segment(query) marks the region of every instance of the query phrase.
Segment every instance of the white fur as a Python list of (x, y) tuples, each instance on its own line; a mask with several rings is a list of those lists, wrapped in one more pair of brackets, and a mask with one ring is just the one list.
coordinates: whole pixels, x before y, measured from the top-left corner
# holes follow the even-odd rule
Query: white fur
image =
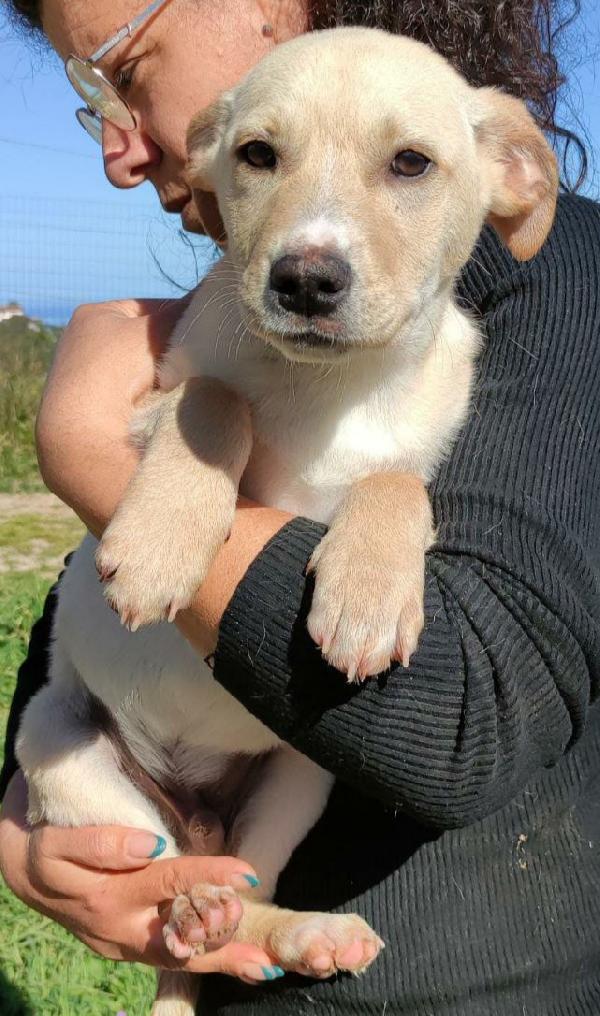
[(343, 254), (349, 253), (350, 247), (350, 238), (347, 226), (340, 220), (333, 219), (325, 215), (324, 215), (302, 221), (290, 232), (286, 249), (292, 250), (305, 246), (326, 247)]

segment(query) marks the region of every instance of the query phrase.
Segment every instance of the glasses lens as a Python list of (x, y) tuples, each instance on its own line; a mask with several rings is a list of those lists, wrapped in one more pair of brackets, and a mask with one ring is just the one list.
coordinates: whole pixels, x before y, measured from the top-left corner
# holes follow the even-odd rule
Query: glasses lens
[(102, 144), (102, 121), (100, 116), (87, 109), (78, 109), (76, 112), (77, 119), (81, 125), (97, 144)]
[(134, 118), (129, 108), (113, 86), (102, 74), (99, 70), (75, 57), (69, 57), (65, 67), (67, 75), (76, 92), (93, 110), (119, 128), (126, 130), (133, 130), (136, 126)]

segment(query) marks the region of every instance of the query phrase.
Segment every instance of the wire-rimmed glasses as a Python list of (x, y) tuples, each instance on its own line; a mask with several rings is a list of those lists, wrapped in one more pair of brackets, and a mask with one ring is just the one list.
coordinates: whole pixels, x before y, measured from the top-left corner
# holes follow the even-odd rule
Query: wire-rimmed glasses
[(130, 37), (136, 29), (169, 0), (154, 0), (151, 4), (147, 7), (129, 23), (123, 27), (88, 58), (83, 59), (71, 54), (65, 64), (65, 71), (70, 82), (77, 93), (86, 102), (86, 107), (76, 110), (76, 118), (81, 125), (96, 142), (102, 144), (102, 120), (105, 119), (122, 130), (131, 131), (137, 127), (137, 122), (134, 114), (125, 99), (121, 96), (116, 88), (96, 65), (98, 61), (123, 40)]

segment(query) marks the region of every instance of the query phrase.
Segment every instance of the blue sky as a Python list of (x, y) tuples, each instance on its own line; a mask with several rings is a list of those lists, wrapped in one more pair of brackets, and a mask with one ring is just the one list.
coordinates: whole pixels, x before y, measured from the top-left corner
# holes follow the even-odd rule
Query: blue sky
[[(132, 191), (120, 192), (111, 187), (104, 176), (99, 151), (74, 120), (74, 110), (79, 103), (66, 80), (61, 66), (53, 55), (33, 50), (19, 38), (0, 12), (0, 303), (15, 297), (23, 303), (30, 314), (63, 323), (77, 302), (129, 296), (177, 294), (178, 288), (165, 280), (163, 272), (183, 288), (192, 285), (212, 251), (203, 239), (193, 238), (193, 249), (180, 238), (178, 218), (164, 215), (149, 184)], [(573, 105), (587, 131), (596, 162), (596, 172), (586, 190), (593, 196), (600, 196), (600, 0), (583, 0), (583, 16), (571, 39), (568, 57)], [(573, 120), (568, 111), (562, 111), (563, 122)]]

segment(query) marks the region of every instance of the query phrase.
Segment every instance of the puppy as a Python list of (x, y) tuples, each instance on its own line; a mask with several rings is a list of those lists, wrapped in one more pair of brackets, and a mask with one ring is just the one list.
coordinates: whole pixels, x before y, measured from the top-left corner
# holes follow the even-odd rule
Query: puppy
[[(226, 848), (254, 864), (263, 884), (248, 894), (239, 927), (231, 916), (231, 893), (204, 887), (174, 901), (164, 940), (174, 956), (184, 959), (199, 947), (190, 932), (210, 948), (209, 905), (223, 907), (223, 934), (262, 944), (282, 967), (322, 977), (339, 970), (365, 970), (383, 943), (356, 914), (296, 914), (270, 905), (279, 873), (325, 806), (333, 778), (276, 737), (222, 689), (176, 629), (164, 623), (132, 633), (121, 626), (107, 599), (131, 629), (168, 618), (189, 603), (231, 527), (239, 485), (247, 496), (330, 524), (310, 563), (316, 582), (308, 629), (329, 662), (354, 681), (379, 672), (396, 659), (406, 664), (422, 630), (424, 554), (434, 537), (426, 488), (466, 416), (479, 337), (476, 326), (454, 303), (453, 286), (487, 220), (517, 258), (530, 258), (544, 242), (553, 220), (557, 189), (555, 158), (522, 103), (491, 89), (473, 90), (443, 59), (419, 43), (367, 29), (340, 29), (304, 36), (274, 50), (241, 84), (193, 121), (188, 135), (192, 187), (216, 192), (226, 232), (227, 256), (197, 292), (178, 326), (161, 372), (162, 391), (141, 414), (135, 429), (145, 451), (139, 468), (99, 548), (88, 535), (61, 582), (50, 684), (31, 701), (23, 720), (17, 751), (29, 783), (30, 821), (65, 825), (119, 823), (155, 829), (167, 839), (169, 852)], [(193, 992), (186, 975), (169, 973), (161, 977), (155, 1015), (191, 1014)], [(216, 823), (208, 846), (193, 814), (199, 795), (215, 804), (225, 832)], [(107, 597), (97, 581), (95, 554)]]

